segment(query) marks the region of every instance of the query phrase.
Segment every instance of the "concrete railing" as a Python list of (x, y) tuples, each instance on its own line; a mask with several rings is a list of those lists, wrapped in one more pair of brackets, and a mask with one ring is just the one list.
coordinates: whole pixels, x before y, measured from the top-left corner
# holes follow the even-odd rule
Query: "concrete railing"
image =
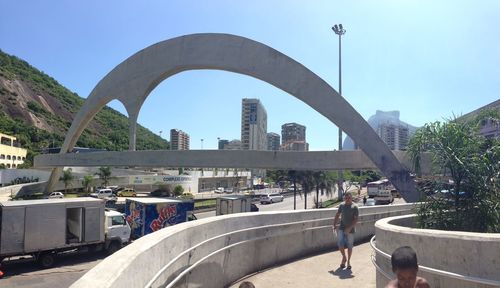
[(422, 229), (415, 228), (416, 215), (406, 215), (387, 218), (377, 221), (375, 225), (376, 233), (376, 242), (372, 238), (372, 244), (375, 254), (373, 261), (377, 271), (377, 287), (384, 287), (388, 282), (390, 278), (394, 279), (390, 260), (390, 256), (395, 249), (401, 246), (410, 246), (416, 251), (420, 268), (418, 273), (429, 281), (431, 287), (500, 287), (500, 233), (479, 233)]
[[(234, 214), (208, 218), (168, 227), (141, 238), (107, 258), (79, 279), (72, 287), (224, 287), (249, 274), (314, 253), (328, 251), (336, 247), (336, 240), (333, 236), (332, 228), (333, 218), (338, 209), (316, 209), (310, 210)], [(387, 217), (412, 213), (413, 204), (360, 207), (360, 217), (355, 236), (356, 241), (367, 239), (375, 232), (374, 224), (377, 220)]]

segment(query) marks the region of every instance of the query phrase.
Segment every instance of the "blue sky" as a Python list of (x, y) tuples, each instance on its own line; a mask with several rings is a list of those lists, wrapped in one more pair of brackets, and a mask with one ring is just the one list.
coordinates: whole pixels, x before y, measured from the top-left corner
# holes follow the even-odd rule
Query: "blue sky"
[[(338, 39), (331, 29), (332, 24), (342, 23), (347, 30), (343, 38), (343, 96), (366, 119), (379, 110), (401, 110), (401, 120), (416, 126), (469, 112), (498, 99), (500, 88), (500, 1), (428, 1), (376, 0), (370, 1), (177, 1), (70, 1), (48, 1), (0, 0), (2, 12), (0, 19), (0, 49), (24, 59), (82, 97), (86, 97), (102, 77), (121, 62), (139, 50), (160, 41), (186, 34), (205, 32), (231, 33), (253, 39), (275, 48), (300, 62), (336, 88), (338, 84)], [(268, 132), (280, 133), (282, 123), (296, 122), (306, 126), (310, 150), (332, 150), (337, 147), (337, 127), (304, 103), (268, 84), (246, 76), (220, 71), (190, 71), (178, 74), (164, 81), (150, 94), (141, 111), (138, 122), (168, 140), (170, 128), (182, 129), (191, 135), (191, 149), (199, 149), (204, 138), (204, 149), (216, 149), (217, 138), (240, 139), (241, 98), (260, 98), (268, 113)], [(124, 113), (123, 106), (116, 100), (109, 105)]]

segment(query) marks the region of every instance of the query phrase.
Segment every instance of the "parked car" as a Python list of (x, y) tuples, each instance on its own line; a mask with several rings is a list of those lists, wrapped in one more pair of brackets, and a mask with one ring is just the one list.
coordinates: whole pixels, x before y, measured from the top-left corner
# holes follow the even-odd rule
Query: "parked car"
[(98, 189), (95, 193), (91, 193), (90, 196), (95, 198), (104, 199), (114, 196), (112, 192), (112, 189), (106, 188), (104, 189)]
[(376, 202), (374, 198), (368, 198), (366, 201), (366, 202), (364, 206), (375, 206), (376, 204)]
[(280, 194), (280, 193), (277, 193), (273, 194), (269, 194), (261, 195), (259, 200), (261, 204), (262, 204), (269, 203), (267, 204), (278, 202), (282, 202), (284, 199), (283, 195)]
[(64, 198), (64, 194), (61, 192), (52, 192), (49, 196), (48, 198), (51, 199), (55, 199), (60, 198), (60, 199)]
[(213, 191), (216, 193), (224, 193), (224, 187), (218, 187), (218, 188)]
[(120, 197), (135, 197), (137, 196), (135, 190), (132, 188), (124, 188), (124, 189), (118, 192), (117, 195)]
[(251, 210), (249, 211), (254, 212), (258, 212), (259, 210), (260, 209), (256, 206), (257, 205), (252, 203), (251, 206)]
[(233, 188), (224, 188), (224, 192), (229, 193), (233, 193)]

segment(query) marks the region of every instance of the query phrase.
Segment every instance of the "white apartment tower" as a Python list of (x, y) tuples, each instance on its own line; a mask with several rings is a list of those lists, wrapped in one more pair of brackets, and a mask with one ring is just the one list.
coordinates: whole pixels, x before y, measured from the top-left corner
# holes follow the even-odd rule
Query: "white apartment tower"
[(246, 98), (242, 99), (241, 138), (241, 149), (246, 150), (267, 150), (267, 112), (259, 99), (249, 99)]

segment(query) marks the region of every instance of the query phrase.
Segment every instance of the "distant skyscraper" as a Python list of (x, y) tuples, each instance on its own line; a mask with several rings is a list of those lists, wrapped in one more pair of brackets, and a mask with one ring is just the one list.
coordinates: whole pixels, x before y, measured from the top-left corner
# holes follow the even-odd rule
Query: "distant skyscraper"
[(190, 138), (188, 134), (180, 130), (176, 129), (171, 129), (170, 132), (170, 144), (171, 150), (189, 150), (189, 148)]
[(220, 150), (224, 149), (225, 145), (229, 144), (229, 141), (224, 139), (220, 139), (218, 142), (218, 149)]
[(306, 137), (306, 127), (302, 125), (295, 123), (286, 123), (282, 125), (282, 132), (281, 130), (282, 138), (282, 144), (284, 144), (290, 141), (305, 141)]
[(267, 150), (267, 113), (264, 107), (258, 99), (251, 99), (243, 98), (242, 103), (241, 134), (242, 150)]
[(306, 127), (302, 125), (295, 123), (287, 123), (282, 125), (282, 142), (281, 149), (288, 151), (308, 151), (308, 144), (306, 141)]
[[(368, 124), (372, 127), (382, 140), (388, 145), (391, 150), (406, 150), (409, 138), (415, 132), (417, 128), (400, 120), (400, 111), (383, 111), (377, 110), (375, 115), (372, 116), (367, 120)], [(355, 149), (353, 140), (349, 137), (346, 137), (343, 144), (343, 150), (351, 150)]]
[(402, 125), (386, 124), (380, 124), (377, 129), (377, 133), (382, 140), (388, 145), (391, 150), (406, 150), (408, 142), (409, 134), (409, 128)]
[(267, 140), (268, 148), (267, 150), (275, 151), (280, 150), (280, 138), (279, 134), (271, 132), (272, 133), (267, 133)]

